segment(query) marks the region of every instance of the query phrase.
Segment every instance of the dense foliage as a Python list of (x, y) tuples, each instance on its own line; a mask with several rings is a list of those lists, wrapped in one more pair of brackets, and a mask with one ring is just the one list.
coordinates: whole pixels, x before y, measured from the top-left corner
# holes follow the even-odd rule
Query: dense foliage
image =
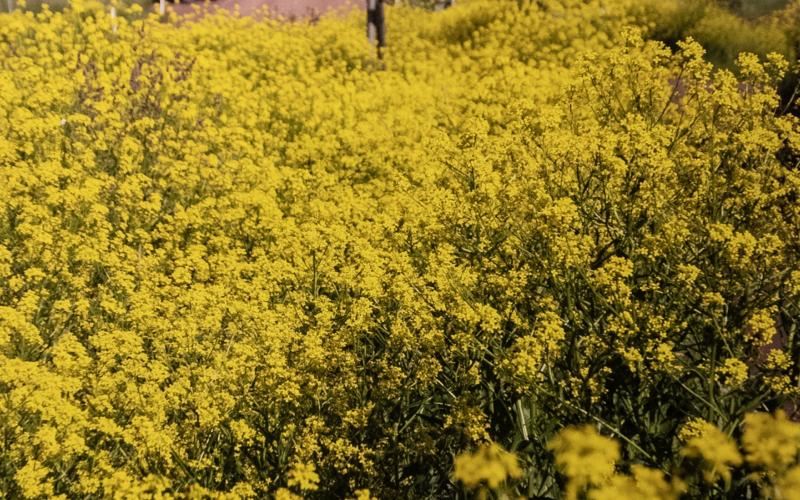
[(165, 23), (134, 11), (113, 20), (99, 5), (75, 3), (68, 11), (0, 15), (0, 492), (9, 498), (194, 497), (424, 498), (466, 495), (625, 498), (791, 496), (800, 491), (800, 426), (789, 419), (800, 396), (800, 188), (798, 120), (783, 111), (775, 89), (789, 66), (781, 56), (741, 54), (734, 70), (714, 69), (692, 39), (667, 47), (639, 29), (640, 3), (624, 0), (465, 0), (438, 14), (399, 6), (388, 10), (392, 41), (380, 62), (364, 39), (362, 17), (322, 19), (314, 25), (240, 19), (221, 13), (193, 22)]

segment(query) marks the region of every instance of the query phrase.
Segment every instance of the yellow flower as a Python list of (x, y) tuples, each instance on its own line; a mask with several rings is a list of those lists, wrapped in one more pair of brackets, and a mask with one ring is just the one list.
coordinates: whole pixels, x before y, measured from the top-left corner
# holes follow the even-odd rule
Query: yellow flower
[(288, 485), (297, 487), (301, 490), (310, 491), (314, 491), (318, 489), (319, 480), (319, 476), (315, 471), (314, 465), (309, 463), (296, 463), (292, 468), (289, 473)]
[(569, 427), (559, 432), (557, 436), (550, 441), (547, 446), (555, 455), (555, 463), (561, 471), (569, 480), (567, 493), (570, 498), (576, 498), (580, 490), (586, 486), (601, 484), (613, 476), (616, 463), (620, 458), (620, 451), (619, 444), (614, 440), (600, 435), (591, 424), (580, 427)]
[(522, 477), (522, 471), (519, 466), (517, 459), (514, 455), (506, 451), (496, 443), (489, 443), (483, 445), (473, 452), (465, 452), (455, 457), (453, 477), (457, 480), (462, 481), (467, 488), (473, 489), (484, 483), (491, 489), (496, 489), (508, 479), (516, 479)]
[(774, 415), (759, 412), (747, 414), (745, 418), (742, 442), (745, 452), (745, 457), (748, 463), (754, 466), (763, 468), (771, 472), (780, 473), (797, 462), (800, 451), (800, 424), (790, 421), (783, 410), (777, 410)]
[(771, 343), (776, 333), (775, 322), (775, 314), (776, 312), (774, 308), (760, 309), (752, 314), (747, 323), (747, 329), (745, 332), (746, 339), (758, 346), (764, 346)]
[(701, 418), (693, 418), (684, 424), (680, 429), (678, 435), (679, 439), (684, 443), (686, 443), (692, 439), (699, 437), (715, 428), (712, 424)]
[(300, 495), (298, 495), (285, 488), (280, 488), (276, 491), (274, 496), (275, 500), (301, 500), (304, 498)]
[(360, 489), (355, 491), (355, 496), (352, 500), (377, 500), (377, 497), (372, 496), (369, 490), (370, 489)]
[(663, 472), (634, 464), (631, 468), (632, 475), (613, 475), (609, 481), (590, 491), (588, 497), (593, 500), (644, 499), (656, 499), (667, 500), (679, 498), (685, 487), (681, 481), (666, 482)]
[(721, 477), (727, 484), (731, 478), (731, 468), (741, 465), (742, 458), (734, 441), (726, 434), (714, 426), (704, 424), (698, 435), (689, 439), (681, 452), (685, 456), (702, 460), (704, 477), (707, 482), (714, 483)]
[(800, 466), (795, 466), (785, 472), (775, 481), (773, 491), (774, 498), (777, 500), (796, 500), (800, 499)]
[(723, 378), (723, 384), (733, 387), (740, 387), (748, 378), (748, 368), (745, 363), (735, 358), (727, 358), (719, 369), (719, 373)]
[(49, 469), (42, 464), (35, 460), (28, 460), (28, 462), (16, 472), (14, 478), (24, 497), (27, 498), (39, 498), (43, 496), (52, 496), (53, 492), (52, 485), (46, 481), (46, 476), (50, 473)]

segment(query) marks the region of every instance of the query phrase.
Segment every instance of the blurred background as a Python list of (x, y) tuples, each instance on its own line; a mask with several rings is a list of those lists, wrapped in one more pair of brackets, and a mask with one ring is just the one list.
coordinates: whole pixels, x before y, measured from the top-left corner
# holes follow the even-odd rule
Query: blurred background
[[(708, 59), (719, 67), (732, 68), (738, 54), (745, 51), (754, 53), (762, 57), (771, 52), (781, 53), (791, 61), (796, 61), (800, 46), (800, 0), (618, 0), (630, 2), (632, 14), (638, 23), (645, 26), (648, 38), (662, 41), (674, 48), (678, 41), (690, 36), (701, 43), (706, 49)], [(294, 21), (314, 19), (326, 13), (341, 12), (354, 8), (363, 10), (366, 0), (182, 0), (178, 3), (170, 2), (170, 9), (179, 13), (192, 13), (197, 5), (209, 5), (211, 10), (224, 9), (232, 12), (238, 3), (241, 15), (256, 15), (267, 7), (270, 13)], [(19, 9), (36, 12), (45, 6), (54, 11), (63, 10), (71, 0), (0, 0), (8, 10)], [(131, 17), (143, 14), (129, 8), (137, 3), (146, 13), (159, 2), (152, 0), (96, 0), (116, 6), (118, 15)], [(457, 2), (451, 0), (394, 0), (394, 5), (409, 5), (434, 11), (442, 9)], [(534, 2), (539, 1), (543, 4), (551, 0), (496, 0), (501, 1)], [(791, 80), (787, 79), (787, 86), (791, 86)], [(470, 0), (458, 0), (465, 3)]]

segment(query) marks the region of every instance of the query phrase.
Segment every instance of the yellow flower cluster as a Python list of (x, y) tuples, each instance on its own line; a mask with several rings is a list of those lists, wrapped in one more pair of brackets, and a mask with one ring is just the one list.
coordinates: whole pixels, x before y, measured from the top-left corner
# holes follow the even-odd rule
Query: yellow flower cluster
[[(733, 491), (731, 483), (732, 469), (746, 466), (759, 484), (764, 497), (790, 499), (797, 498), (796, 486), (800, 467), (800, 423), (789, 421), (783, 411), (779, 410), (773, 415), (761, 412), (746, 415), (741, 436), (742, 453), (733, 439), (710, 423), (701, 421), (692, 422), (682, 434), (688, 441), (680, 452), (682, 456), (701, 461), (704, 480), (713, 485), (723, 478), (725, 485), (717, 494)], [(618, 442), (600, 435), (592, 425), (579, 428), (566, 428), (551, 440), (549, 447), (555, 454), (556, 463), (568, 480), (566, 492), (568, 498), (577, 498), (582, 494), (594, 499), (633, 498), (674, 499), (685, 493), (695, 496), (700, 490), (689, 480), (693, 474), (692, 462), (670, 472), (671, 479), (667, 482), (664, 472), (633, 463), (629, 467), (629, 474), (620, 471)]]
[(387, 8), (390, 43), (380, 60), (363, 35), (362, 14), (295, 23), (241, 18), (222, 12), (185, 20), (119, 5), (116, 18), (99, 2), (74, 1), (66, 11), (0, 13), (0, 496), (12, 498), (453, 498), (465, 486), (516, 496), (658, 497), (763, 494), (787, 499), (798, 483), (797, 434), (789, 416), (748, 416), (754, 408), (792, 408), (800, 396), (800, 170), (800, 123), (775, 90), (789, 66), (780, 56), (741, 55), (736, 68), (718, 69), (706, 61), (702, 45), (689, 39), (669, 47), (652, 39), (633, 0), (460, 0), (455, 7), (435, 13), (404, 6)]
[(609, 480), (614, 473), (616, 463), (620, 458), (620, 449), (618, 443), (597, 433), (591, 425), (578, 428), (566, 428), (548, 444), (549, 449), (553, 451), (556, 457), (556, 465), (570, 480), (566, 493), (567, 499), (576, 499), (581, 489), (594, 485), (602, 484)]
[(688, 440), (683, 452), (687, 457), (701, 459), (705, 465), (704, 476), (706, 481), (713, 483), (720, 477), (724, 479), (727, 484), (731, 479), (730, 468), (742, 464), (742, 458), (735, 444), (728, 435), (709, 423), (700, 431), (699, 435)]
[(483, 445), (473, 453), (467, 453), (457, 456), (454, 461), (454, 478), (463, 482), (466, 487), (474, 489), (484, 483), (491, 489), (496, 489), (508, 479), (518, 479), (522, 476), (522, 472), (514, 455), (503, 450), (496, 442)]
[(590, 499), (602, 500), (618, 498), (630, 498), (677, 499), (684, 490), (684, 484), (679, 480), (674, 479), (669, 483), (661, 471), (655, 470), (636, 464), (630, 467), (631, 474), (615, 473), (616, 465), (620, 458), (620, 449), (617, 442), (598, 433), (593, 426), (588, 425), (577, 428), (566, 428), (550, 441), (549, 447), (555, 454), (557, 466), (567, 478), (566, 498), (570, 499), (583, 498), (584, 493)]

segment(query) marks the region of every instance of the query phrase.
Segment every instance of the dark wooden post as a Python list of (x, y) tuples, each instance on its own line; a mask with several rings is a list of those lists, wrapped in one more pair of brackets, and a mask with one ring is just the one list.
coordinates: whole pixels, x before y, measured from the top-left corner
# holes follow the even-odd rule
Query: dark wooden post
[(444, 1), (440, 1), (435, 4), (434, 10), (439, 11), (446, 9), (453, 6), (455, 1), (456, 0), (442, 0)]
[(381, 57), (381, 49), (385, 46), (386, 38), (384, 8), (384, 0), (367, 0), (367, 33), (370, 43), (377, 46), (378, 56)]

